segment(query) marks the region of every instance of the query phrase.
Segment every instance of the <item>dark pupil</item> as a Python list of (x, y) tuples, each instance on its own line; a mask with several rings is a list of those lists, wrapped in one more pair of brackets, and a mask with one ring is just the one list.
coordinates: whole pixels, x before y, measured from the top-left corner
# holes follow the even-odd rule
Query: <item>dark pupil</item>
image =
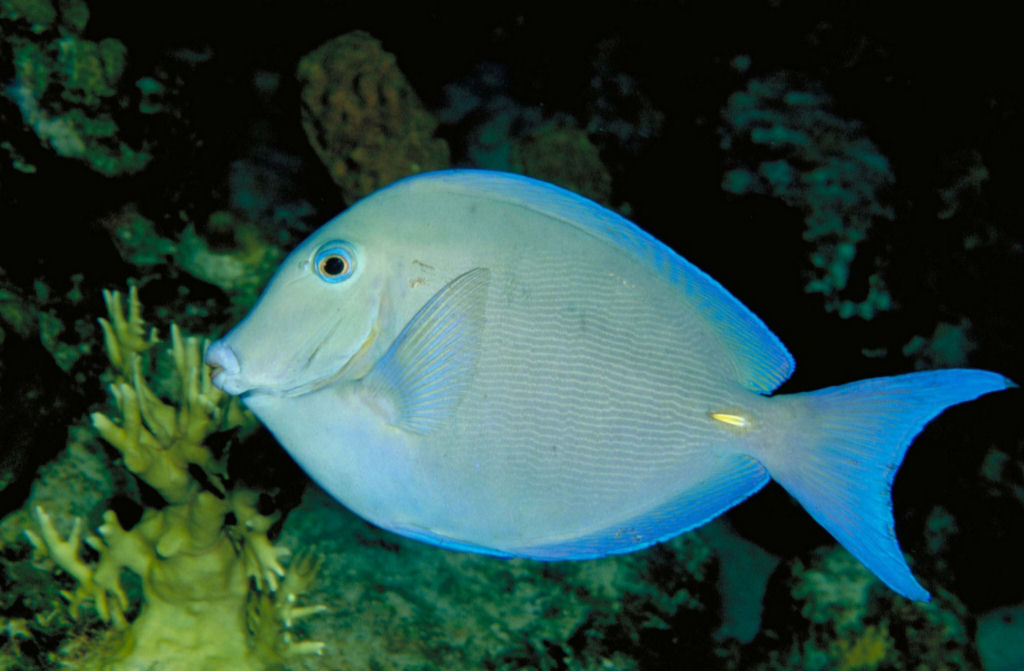
[(345, 272), (347, 264), (343, 257), (339, 256), (330, 256), (322, 261), (321, 266), (323, 271), (326, 275), (333, 276), (341, 275)]

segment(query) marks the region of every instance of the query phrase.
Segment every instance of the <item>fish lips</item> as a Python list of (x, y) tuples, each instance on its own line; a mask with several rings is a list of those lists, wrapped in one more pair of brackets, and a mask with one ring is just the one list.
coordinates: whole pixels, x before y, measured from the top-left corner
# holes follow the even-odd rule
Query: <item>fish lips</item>
[(239, 395), (251, 389), (241, 375), (241, 367), (237, 357), (230, 347), (222, 340), (218, 340), (208, 347), (205, 357), (205, 363), (210, 367), (211, 382), (222, 391), (232, 395)]

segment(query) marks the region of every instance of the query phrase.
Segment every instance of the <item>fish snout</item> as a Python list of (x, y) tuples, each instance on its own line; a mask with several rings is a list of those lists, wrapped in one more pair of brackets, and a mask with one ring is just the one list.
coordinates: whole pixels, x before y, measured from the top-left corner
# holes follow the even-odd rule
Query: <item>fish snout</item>
[(226, 393), (234, 395), (238, 395), (247, 390), (248, 387), (241, 378), (241, 367), (237, 357), (230, 347), (220, 339), (209, 346), (205, 356), (205, 362), (211, 369), (210, 373), (212, 383)]

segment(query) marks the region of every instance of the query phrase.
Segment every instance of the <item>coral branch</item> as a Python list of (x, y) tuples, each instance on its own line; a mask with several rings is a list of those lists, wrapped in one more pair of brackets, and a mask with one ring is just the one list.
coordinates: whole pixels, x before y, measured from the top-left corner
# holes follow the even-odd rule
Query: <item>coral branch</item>
[[(101, 620), (122, 629), (128, 625), (123, 614), (128, 604), (127, 596), (121, 586), (119, 576), (121, 567), (116, 565), (116, 559), (111, 558), (95, 567), (84, 562), (80, 555), (82, 540), (82, 529), (81, 518), (75, 517), (70, 535), (66, 539), (57, 531), (52, 519), (42, 507), (38, 506), (33, 510), (40, 534), (26, 529), (24, 533), (35, 549), (37, 558), (49, 557), (59, 567), (78, 581), (78, 588), (73, 592), (61, 592), (68, 601), (70, 614), (77, 618), (84, 604), (92, 600)], [(92, 536), (90, 544), (96, 540)]]
[[(122, 455), (126, 468), (159, 493), (167, 504), (145, 509), (140, 520), (130, 528), (123, 527), (113, 511), (106, 511), (97, 533), (85, 535), (84, 542), (99, 555), (94, 563), (82, 559), (83, 529), (78, 517), (65, 538), (43, 508), (35, 508), (36, 529), (25, 532), (39, 559), (47, 557), (79, 583), (76, 590), (64, 593), (74, 615), (89, 601), (103, 620), (125, 631), (115, 661), (101, 650), (87, 665), (76, 659), (76, 668), (117, 671), (158, 667), (163, 669), (230, 668), (240, 671), (256, 671), (291, 655), (320, 653), (323, 643), (293, 640), (292, 623), (323, 610), (321, 606), (299, 606), (298, 597), (314, 575), (317, 563), (304, 554), (289, 573), (282, 564), (291, 552), (271, 542), (266, 534), (281, 515), (260, 513), (258, 492), (227, 486), (226, 455), (216, 455), (203, 443), (212, 432), (248, 421), (227, 396), (211, 385), (202, 355), (207, 342), (185, 335), (173, 324), (167, 353), (171, 358), (170, 379), (154, 384), (145, 375), (151, 368), (148, 352), (158, 340), (154, 331), (147, 333), (136, 290), (131, 289), (126, 317), (118, 292), (104, 292), (109, 318), (101, 320), (108, 356), (117, 378), (108, 386), (116, 412), (91, 414), (93, 428)], [(129, 625), (124, 613), (136, 610), (121, 581), (126, 569), (141, 579), (142, 599), (137, 615)]]

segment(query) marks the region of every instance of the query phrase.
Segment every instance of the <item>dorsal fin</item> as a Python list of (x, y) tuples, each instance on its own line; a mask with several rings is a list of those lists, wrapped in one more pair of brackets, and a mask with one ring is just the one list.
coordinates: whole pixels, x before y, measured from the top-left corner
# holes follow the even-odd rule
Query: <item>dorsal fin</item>
[(769, 393), (790, 376), (795, 365), (792, 357), (778, 338), (760, 319), (715, 280), (664, 244), (628, 220), (596, 203), (559, 187), (521, 175), (481, 170), (451, 170), (421, 174), (401, 181), (389, 188), (417, 187), (442, 188), (450, 191), (474, 194), (534, 211), (585, 231), (598, 238), (623, 249), (680, 288), (718, 332), (731, 358), (739, 382), (748, 389), (765, 394)]

